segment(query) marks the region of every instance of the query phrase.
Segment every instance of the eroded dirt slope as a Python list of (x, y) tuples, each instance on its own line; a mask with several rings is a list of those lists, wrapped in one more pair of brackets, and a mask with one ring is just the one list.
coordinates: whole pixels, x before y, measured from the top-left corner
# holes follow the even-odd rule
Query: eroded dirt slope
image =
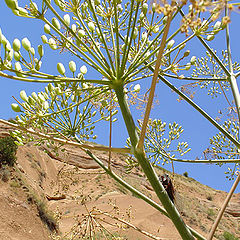
[[(151, 239), (116, 220), (117, 218), (130, 221), (132, 225), (163, 239), (181, 239), (170, 220), (140, 199), (134, 196), (104, 173), (92, 159), (78, 148), (66, 147), (66, 151), (57, 156), (52, 152), (45, 152), (43, 147), (35, 147), (29, 144), (18, 148), (16, 171), (7, 182), (0, 181), (0, 239), (19, 240), (40, 240), (49, 239), (50, 232), (40, 219), (36, 206), (29, 201), (29, 191), (35, 194), (37, 198), (44, 202), (50, 211), (55, 212), (59, 218), (59, 233), (60, 239), (66, 239), (67, 232), (80, 231), (87, 228), (83, 224), (89, 212), (96, 208), (116, 218), (100, 215), (95, 219), (99, 229), (101, 224), (108, 230), (129, 239)], [(193, 179), (175, 175), (174, 184), (176, 191), (176, 205), (187, 224), (198, 231), (204, 236), (206, 236), (226, 196), (225, 192), (215, 190), (199, 183)], [(126, 181), (159, 203), (150, 186), (139, 169), (135, 169), (132, 173), (126, 175), (124, 162), (127, 156), (120, 154), (113, 154), (111, 163), (112, 169)], [(240, 217), (240, 194), (235, 194), (223, 218), (216, 234), (217, 239), (224, 239), (222, 234), (226, 231), (240, 237), (239, 221)], [(109, 156), (103, 152), (94, 152), (106, 164)], [(2, 137), (7, 135), (8, 128), (0, 125), (0, 133)], [(156, 169), (159, 175), (163, 174), (164, 169)], [(105, 239), (100, 233), (95, 239)], [(119, 228), (115, 227), (114, 223), (118, 223)], [(82, 224), (82, 228), (78, 227)]]

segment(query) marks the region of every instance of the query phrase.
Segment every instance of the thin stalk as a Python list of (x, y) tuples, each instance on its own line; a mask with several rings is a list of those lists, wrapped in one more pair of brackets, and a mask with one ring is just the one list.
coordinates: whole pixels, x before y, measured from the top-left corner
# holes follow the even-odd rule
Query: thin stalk
[[(104, 165), (100, 159), (99, 159), (92, 153), (88, 150), (86, 150), (86, 153), (103, 168), (106, 173), (123, 186), (131, 192), (136, 196), (140, 198), (147, 203), (169, 218), (170, 218), (168, 214), (165, 209), (152, 200), (142, 193), (130, 185), (126, 182), (120, 177), (112, 171), (108, 169), (108, 167)], [(188, 227), (191, 232), (197, 239), (201, 240), (205, 240), (206, 239), (197, 232), (195, 230), (188, 226)]]
[[(80, 56), (70, 48), (67, 49), (74, 54), (76, 56), (91, 66), (95, 69), (100, 72), (106, 77), (110, 79), (112, 79), (111, 78), (108, 72), (108, 68), (103, 64), (102, 59), (98, 59), (95, 54), (92, 54), (93, 56), (103, 68), (102, 68), (95, 62), (86, 54), (78, 47), (72, 42), (68, 39), (57, 29), (45, 18), (42, 20), (49, 25), (54, 31), (58, 33), (58, 35), (62, 37), (67, 42), (75, 49), (81, 53), (85, 58), (84, 58)], [(90, 48), (86, 46), (85, 46), (89, 51), (90, 52), (91, 52)]]
[[(235, 103), (239, 120), (240, 123), (240, 96), (238, 87), (237, 83), (236, 78), (234, 75), (233, 70), (232, 58), (231, 54), (230, 39), (229, 28), (229, 24), (227, 24), (226, 29), (226, 37), (227, 49), (229, 65), (230, 75), (231, 73), (229, 80), (231, 88)], [(226, 12), (227, 11), (227, 7), (224, 8), (226, 8)], [(226, 13), (227, 16), (227, 12)]]
[[(196, 35), (197, 37), (203, 45), (213, 57), (220, 66), (227, 76), (230, 77), (230, 75), (231, 75), (229, 71), (224, 65), (222, 62), (214, 52), (204, 40), (201, 36), (197, 35)], [(182, 10), (181, 8), (180, 11), (180, 15), (181, 13), (182, 17), (185, 17), (185, 15), (183, 11)]]
[(227, 76), (230, 77), (231, 73), (229, 71), (224, 65), (222, 62), (215, 53), (204, 40), (201, 36), (197, 36), (200, 41), (203, 45), (213, 57), (220, 66)]
[(137, 148), (138, 148), (141, 150), (143, 149), (144, 145), (144, 140), (146, 132), (148, 122), (152, 105), (155, 91), (156, 86), (158, 77), (159, 70), (162, 62), (162, 57), (166, 43), (166, 41), (170, 26), (172, 18), (172, 12), (168, 17), (166, 25), (164, 31), (160, 46), (159, 52), (157, 58), (155, 68), (153, 73), (154, 73), (151, 86), (147, 104), (146, 108), (143, 122), (141, 132), (140, 137)]
[(212, 240), (215, 232), (220, 221), (227, 206), (240, 180), (240, 174), (238, 173), (237, 179), (235, 181), (224, 202), (220, 211), (219, 212), (217, 217), (215, 221), (207, 238), (207, 240)]
[[(11, 123), (5, 120), (1, 119), (0, 118), (0, 123), (2, 123), (14, 128), (15, 128), (34, 135), (37, 136), (55, 141), (62, 144), (65, 144), (82, 148), (85, 148), (100, 151), (109, 151), (109, 147), (101, 146), (96, 146), (89, 144), (83, 144), (69, 140), (66, 140), (54, 137), (50, 135), (42, 134), (44, 133), (33, 131), (35, 130), (24, 128), (26, 127), (18, 126), (17, 124)], [(112, 153), (113, 152), (122, 153), (131, 153), (131, 150), (128, 148), (111, 148)]]
[[(122, 59), (121, 67), (121, 71), (120, 75), (122, 75), (123, 74), (126, 67), (126, 65), (128, 57), (129, 52), (131, 48), (132, 39), (134, 31), (134, 29), (136, 24), (137, 16), (139, 8), (140, 2), (137, 2), (136, 11), (135, 9), (135, 14), (132, 26), (131, 25), (131, 19), (133, 18), (129, 18), (129, 23), (127, 37), (125, 40), (125, 48), (124, 53)], [(129, 39), (130, 30), (132, 28), (131, 36), (130, 37), (130, 42)], [(134, 1), (132, 1), (132, 6), (131, 11), (133, 7), (134, 9)]]
[(119, 39), (119, 32), (118, 19), (117, 2), (116, 0), (113, 1), (114, 9), (115, 24), (116, 38), (116, 47), (117, 45), (116, 49), (115, 58), (116, 64), (115, 62), (116, 68), (116, 74), (117, 78), (119, 77), (119, 73), (120, 61), (120, 53), (119, 44), (120, 46)]
[(240, 75), (240, 71), (235, 74), (235, 78), (238, 78)]
[(187, 77), (179, 78), (179, 76), (177, 76), (165, 73), (165, 72), (160, 73), (164, 76), (173, 78), (177, 79), (181, 81), (202, 81), (200, 82), (205, 81), (213, 81), (218, 82), (227, 81), (227, 79), (225, 78), (201, 78)]
[[(173, 85), (163, 77), (160, 74), (159, 77), (163, 83), (164, 83), (168, 86), (181, 97), (186, 101), (202, 115), (213, 125), (221, 132), (230, 140), (239, 148), (240, 148), (240, 142), (237, 140), (227, 131), (220, 125), (200, 107), (187, 96), (179, 90)], [(155, 70), (151, 67), (148, 68), (152, 71), (154, 71)]]
[(194, 239), (191, 233), (183, 221), (180, 215), (172, 202), (168, 196), (166, 191), (161, 183), (158, 179), (158, 177), (148, 159), (146, 158), (145, 153), (137, 148), (136, 147), (138, 143), (138, 139), (137, 130), (132, 117), (128, 104), (126, 100), (126, 96), (124, 92), (124, 89), (122, 85), (115, 85), (114, 88), (118, 101), (128, 132), (132, 146), (132, 148), (134, 155), (138, 161), (150, 183), (158, 197), (161, 202), (182, 238), (187, 240)]
[[(165, 27), (164, 26), (161, 30), (148, 46), (146, 49), (145, 44), (147, 40), (147, 37), (144, 41), (134, 58), (128, 69), (128, 72), (124, 74), (123, 78), (125, 78), (125, 74), (127, 76), (140, 66), (146, 59), (144, 59), (144, 56), (149, 49), (151, 49), (152, 45), (158, 40), (160, 36), (164, 31)], [(180, 29), (180, 28), (174, 32), (169, 39), (166, 40), (166, 42), (170, 41), (173, 37), (179, 33)], [(178, 47), (180, 46), (191, 39), (193, 37), (191, 36), (185, 40), (176, 47)], [(159, 47), (150, 54), (149, 58), (157, 52), (158, 52), (160, 47)], [(172, 19), (174, 19), (178, 12), (177, 10), (172, 17)], [(168, 53), (172, 52), (173, 50), (171, 49)], [(154, 62), (156, 61), (152, 61), (152, 64), (156, 63)], [(144, 47), (144, 50), (141, 54), (141, 52)], [(120, 37), (123, 39), (123, 38), (121, 35)], [(162, 55), (165, 56), (166, 54)], [(135, 75), (135, 72), (134, 74), (131, 75)], [(176, 49), (175, 47), (174, 50)], [(147, 36), (148, 38), (148, 35)]]
[[(240, 123), (240, 96), (238, 87), (236, 79), (233, 73), (233, 69), (231, 53), (230, 41), (229, 28), (229, 24), (227, 24), (226, 29), (226, 40), (228, 56), (229, 65), (230, 75), (229, 80), (231, 87), (232, 93), (234, 98), (235, 106), (236, 106), (239, 120)], [(208, 240), (211, 240), (213, 237), (219, 223), (228, 204), (240, 180), (240, 175), (238, 171), (238, 176), (233, 185), (225, 200), (217, 217), (212, 227), (208, 237)], [(225, 7), (225, 14), (227, 17), (228, 13), (228, 10), (226, 6)]]
[[(103, 64), (102, 65), (102, 60), (104, 60), (105, 59), (103, 55), (100, 50), (99, 51), (96, 45), (94, 40), (92, 40), (95, 47), (97, 51), (97, 52), (93, 53), (91, 49), (86, 46), (84, 47), (87, 47), (89, 53), (97, 60), (100, 65), (105, 68), (106, 72), (108, 68)], [(75, 48), (83, 55), (90, 61), (90, 60), (96, 65), (98, 65), (82, 51), (78, 48), (70, 41), (59, 31), (51, 24), (49, 22), (46, 18), (42, 18), (42, 20), (51, 26), (58, 34)], [(55, 10), (52, 6), (47, 0), (43, 0), (48, 7), (52, 12), (61, 22), (75, 37), (75, 38), (79, 39), (77, 35), (68, 27), (61, 17)], [(91, 36), (88, 31), (88, 34), (91, 39)], [(103, 62), (107, 63), (106, 60)], [(97, 54), (99, 58), (96, 57)], [(101, 56), (98, 55), (100, 54)], [(83, 60), (85, 61), (84, 58)]]
[[(104, 45), (109, 61), (112, 68), (113, 73), (115, 74), (115, 70), (114, 66), (109, 50), (103, 34), (101, 28), (100, 24), (99, 23), (98, 19), (96, 15), (95, 10), (93, 7), (91, 0), (89, 0), (88, 3), (90, 5), (92, 12), (93, 16), (95, 20), (101, 36), (102, 37), (102, 41)], [(96, 45), (94, 39), (91, 40), (94, 42), (95, 46)], [(97, 46), (96, 47), (97, 49)]]

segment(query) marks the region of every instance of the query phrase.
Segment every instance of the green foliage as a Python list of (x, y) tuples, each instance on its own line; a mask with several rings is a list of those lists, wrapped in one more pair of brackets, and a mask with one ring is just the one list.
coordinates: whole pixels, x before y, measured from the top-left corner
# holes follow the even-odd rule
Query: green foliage
[(16, 146), (15, 141), (12, 137), (8, 136), (9, 137), (1, 138), (0, 141), (0, 164), (5, 164), (11, 166), (13, 166), (16, 161), (16, 157), (17, 145)]
[(0, 177), (3, 182), (8, 182), (9, 179), (11, 175), (11, 173), (8, 168), (4, 167), (0, 168)]
[(40, 217), (43, 222), (44, 223), (46, 224), (50, 231), (54, 231), (58, 232), (58, 228), (56, 220), (53, 216), (49, 211), (46, 206), (42, 201), (36, 203), (37, 205), (37, 209)]
[(188, 172), (185, 172), (184, 171), (183, 176), (188, 177), (189, 177)]
[(224, 239), (227, 240), (237, 240), (240, 239), (234, 236), (234, 235), (229, 232), (225, 231), (223, 235)]

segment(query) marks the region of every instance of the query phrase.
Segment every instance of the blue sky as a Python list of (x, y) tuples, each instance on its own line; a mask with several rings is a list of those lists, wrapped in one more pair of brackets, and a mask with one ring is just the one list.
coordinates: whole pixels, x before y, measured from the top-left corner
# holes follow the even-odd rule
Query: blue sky
[[(174, 93), (162, 83), (160, 82), (157, 87), (156, 93), (159, 98), (159, 104), (154, 107), (151, 114), (151, 118), (159, 118), (167, 122), (171, 122), (175, 121), (184, 127), (184, 131), (183, 136), (183, 140), (188, 142), (192, 150), (186, 157), (190, 159), (194, 159), (202, 156), (202, 152), (209, 146), (209, 138), (218, 132), (203, 117), (184, 101), (178, 102), (177, 100), (178, 96)], [(40, 38), (43, 33), (43, 25), (40, 21), (22, 18), (16, 16), (12, 14), (11, 10), (6, 7), (4, 1), (0, 1), (0, 26), (4, 34), (11, 43), (16, 38), (23, 39), (21, 38), (28, 37), (34, 47), (42, 43)], [(180, 174), (187, 171), (189, 175), (202, 183), (217, 189), (229, 191), (233, 182), (226, 179), (224, 172), (226, 168), (225, 164), (221, 167), (207, 164), (185, 164), (175, 163), (175, 171)], [(29, 94), (34, 91), (39, 91), (43, 89), (43, 85), (35, 83), (30, 83), (19, 82), (8, 79), (0, 78), (1, 83), (0, 94), (0, 118), (7, 119), (16, 116), (11, 109), (11, 103), (15, 101), (11, 96), (19, 97), (19, 92), (23, 89)], [(223, 107), (224, 98), (221, 96), (215, 100), (206, 95), (206, 91), (198, 91), (194, 99), (202, 107), (214, 117), (216, 117), (218, 110)], [(58, 61), (68, 62), (70, 58), (65, 54), (59, 54), (48, 49), (45, 50), (45, 56), (42, 67), (46, 72), (57, 73), (56, 66)], [(121, 116), (118, 123), (114, 123), (113, 140), (113, 146), (120, 147), (124, 146), (127, 135)], [(234, 22), (239, 21), (239, 15), (232, 12), (233, 22), (230, 27), (233, 29), (231, 41), (234, 54), (235, 61), (239, 61), (240, 54), (239, 50), (237, 26)], [(97, 142), (108, 145), (107, 125), (99, 125), (97, 129), (98, 138)], [(193, 48), (191, 54), (197, 55), (202, 54), (203, 49), (197, 40), (192, 42)], [(213, 46), (220, 50), (225, 48), (224, 40), (221, 36), (217, 36), (217, 40)], [(237, 192), (240, 192), (240, 188), (238, 185)], [(91, 71), (89, 70), (88, 76), (91, 76)], [(80, 62), (77, 66), (81, 66)], [(170, 169), (170, 165), (166, 168)], [(171, 83), (177, 83), (177, 81)]]

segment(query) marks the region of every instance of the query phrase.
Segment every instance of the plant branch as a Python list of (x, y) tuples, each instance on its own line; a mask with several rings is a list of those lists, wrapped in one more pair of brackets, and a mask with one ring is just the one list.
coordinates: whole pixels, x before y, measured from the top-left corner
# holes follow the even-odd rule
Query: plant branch
[(234, 183), (225, 200), (220, 211), (219, 212), (217, 217), (215, 221), (207, 238), (207, 240), (212, 240), (213, 237), (219, 223), (228, 204), (228, 203), (230, 200), (240, 180), (240, 174), (238, 171), (238, 175), (237, 178)]
[(131, 143), (132, 147), (132, 151), (137, 160), (142, 168), (146, 176), (158, 197), (161, 202), (182, 238), (187, 240), (194, 239), (191, 233), (183, 221), (181, 217), (176, 208), (170, 199), (166, 191), (163, 186), (159, 180), (157, 175), (151, 164), (147, 158), (143, 150), (137, 148), (138, 140), (138, 136), (136, 127), (126, 99), (126, 94), (124, 93), (124, 89), (123, 85), (114, 85), (113, 87), (115, 91), (125, 124), (127, 128)]
[[(159, 77), (163, 83), (164, 83), (168, 86), (181, 97), (186, 101), (202, 115), (213, 125), (221, 132), (230, 140), (239, 148), (240, 148), (240, 142), (237, 140), (227, 131), (220, 125), (200, 107), (194, 102), (186, 95), (183, 93), (178, 89), (162, 76), (160, 74)], [(155, 70), (151, 67), (148, 68), (152, 71), (154, 71)]]
[(137, 148), (140, 150), (142, 150), (144, 146), (144, 140), (146, 132), (148, 122), (153, 101), (154, 95), (158, 77), (159, 70), (162, 62), (162, 58), (164, 50), (166, 44), (167, 36), (169, 31), (170, 25), (172, 18), (172, 12), (168, 17), (166, 25), (164, 31), (160, 46), (159, 52), (157, 58), (153, 77), (151, 86), (148, 100), (146, 108), (143, 122), (140, 136)]
[[(1, 119), (0, 118), (0, 123), (2, 123), (14, 128), (21, 130), (24, 132), (28, 132), (29, 133), (43, 138), (50, 139), (52, 140), (60, 143), (78, 147), (83, 148), (85, 148), (100, 151), (110, 151), (109, 147), (101, 146), (96, 146), (88, 144), (83, 144), (68, 140), (65, 140), (48, 135), (44, 134), (43, 133), (34, 131), (35, 130), (24, 128), (26, 127), (18, 126), (17, 124), (11, 123), (5, 120)], [(129, 153), (131, 152), (129, 148), (111, 148), (112, 153), (113, 152), (124, 153)]]
[[(108, 169), (108, 167), (103, 164), (101, 160), (100, 160), (93, 154), (88, 150), (86, 150), (86, 153), (102, 167), (109, 176), (110, 176), (120, 184), (130, 191), (131, 192), (136, 196), (140, 198), (147, 203), (156, 209), (169, 218), (170, 218), (168, 214), (165, 209), (152, 200), (142, 193), (136, 189), (126, 182), (120, 177), (112, 171)], [(197, 239), (201, 240), (205, 240), (206, 239), (197, 232), (195, 230), (188, 226), (188, 227), (191, 232)]]

